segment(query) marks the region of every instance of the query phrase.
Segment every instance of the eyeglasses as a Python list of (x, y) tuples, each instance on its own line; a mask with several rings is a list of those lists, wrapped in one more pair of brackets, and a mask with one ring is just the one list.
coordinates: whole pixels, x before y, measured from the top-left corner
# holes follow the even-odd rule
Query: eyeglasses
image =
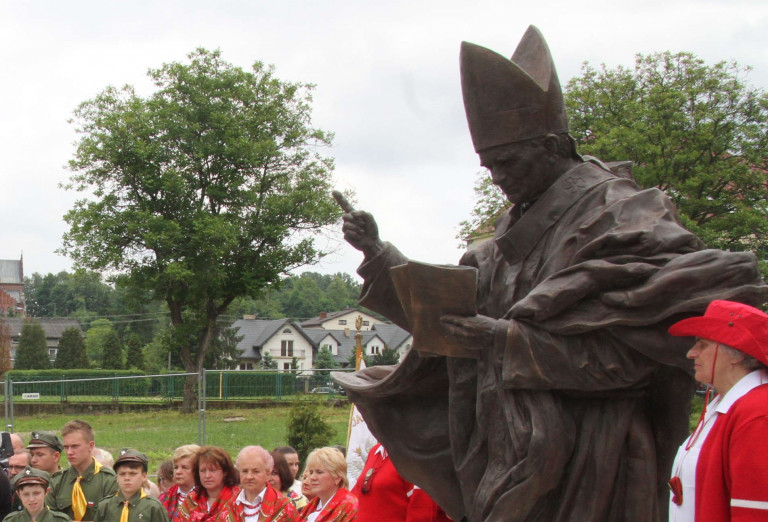
[(364, 495), (370, 492), (372, 479), (377, 470), (374, 468), (370, 468), (366, 473), (364, 477), (363, 483), (361, 487), (361, 491)]
[(9, 470), (16, 471), (21, 471), (25, 469), (26, 467), (27, 466), (13, 465), (9, 465), (8, 468)]

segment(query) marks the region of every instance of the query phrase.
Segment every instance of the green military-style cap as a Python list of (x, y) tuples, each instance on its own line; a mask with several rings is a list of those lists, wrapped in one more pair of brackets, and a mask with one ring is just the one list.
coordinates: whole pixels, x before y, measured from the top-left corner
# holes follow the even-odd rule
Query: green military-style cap
[(63, 443), (59, 437), (55, 433), (46, 431), (33, 431), (31, 437), (31, 439), (26, 449), (40, 448), (45, 447), (51, 448), (60, 453), (63, 451)]
[(49, 472), (28, 466), (27, 466), (23, 470), (14, 476), (11, 480), (11, 485), (16, 489), (24, 485), (33, 484), (37, 484), (47, 488), (50, 482), (51, 477)]
[(118, 458), (115, 461), (113, 468), (116, 471), (121, 464), (130, 463), (137, 463), (142, 465), (145, 472), (148, 470), (148, 458), (145, 454), (140, 452), (137, 450), (129, 448), (125, 448), (120, 451)]

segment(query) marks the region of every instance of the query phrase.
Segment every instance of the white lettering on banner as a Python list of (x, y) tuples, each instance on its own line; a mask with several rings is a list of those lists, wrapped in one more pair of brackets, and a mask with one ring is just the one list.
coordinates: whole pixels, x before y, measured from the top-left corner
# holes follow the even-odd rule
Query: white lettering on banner
[(40, 399), (40, 394), (39, 392), (36, 392), (32, 393), (22, 393), (22, 399), (25, 400), (36, 399)]

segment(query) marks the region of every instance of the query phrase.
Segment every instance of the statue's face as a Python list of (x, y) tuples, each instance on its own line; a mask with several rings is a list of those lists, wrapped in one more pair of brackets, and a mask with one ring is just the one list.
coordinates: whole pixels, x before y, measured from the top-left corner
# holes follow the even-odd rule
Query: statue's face
[(480, 152), (481, 165), (487, 168), (491, 172), (493, 183), (501, 189), (511, 203), (517, 204), (533, 202), (552, 184), (557, 177), (556, 173), (552, 169), (551, 155), (544, 145), (525, 142), (504, 145)]

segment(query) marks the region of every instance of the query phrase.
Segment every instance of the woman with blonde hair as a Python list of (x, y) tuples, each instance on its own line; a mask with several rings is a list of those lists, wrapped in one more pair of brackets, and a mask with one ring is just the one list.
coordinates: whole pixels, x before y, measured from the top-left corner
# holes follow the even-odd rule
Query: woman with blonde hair
[(186, 497), (195, 487), (194, 468), (197, 452), (201, 446), (194, 444), (189, 444), (178, 447), (174, 452), (172, 456), (173, 468), (173, 485), (160, 495), (158, 499), (164, 506), (168, 512), (171, 520), (175, 519), (178, 509), (184, 501)]
[(326, 447), (312, 451), (308, 457), (306, 466), (307, 480), (311, 493), (315, 496), (301, 512), (299, 520), (310, 522), (348, 522), (357, 520), (357, 498), (348, 491), (347, 468), (346, 461), (341, 452), (334, 448)]

